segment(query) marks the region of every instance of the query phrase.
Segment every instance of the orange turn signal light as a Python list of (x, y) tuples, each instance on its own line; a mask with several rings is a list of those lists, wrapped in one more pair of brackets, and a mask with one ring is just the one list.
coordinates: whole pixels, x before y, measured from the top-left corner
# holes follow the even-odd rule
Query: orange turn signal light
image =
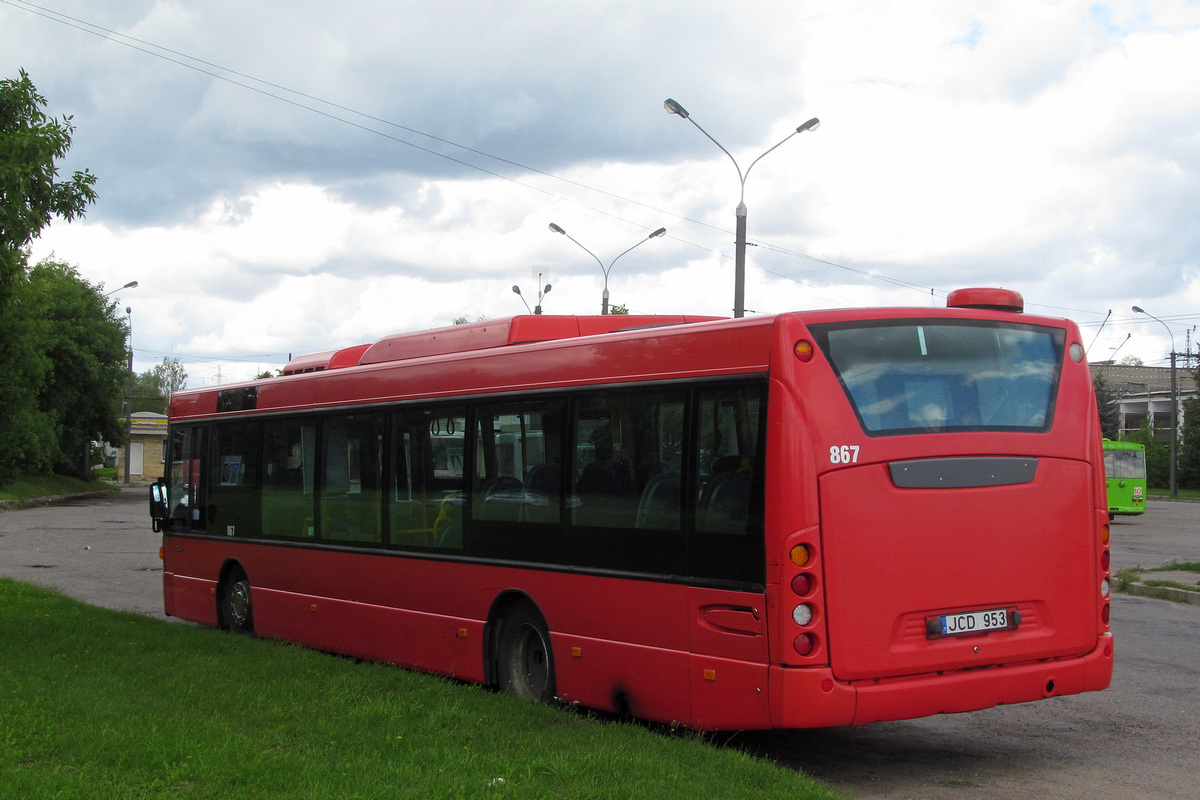
[(812, 359), (814, 352), (812, 343), (806, 340), (798, 340), (794, 346), (794, 353), (799, 360), (806, 363)]
[(811, 559), (811, 552), (808, 546), (804, 544), (798, 544), (792, 548), (789, 554), (790, 559), (793, 564), (798, 567), (803, 567), (807, 565)]

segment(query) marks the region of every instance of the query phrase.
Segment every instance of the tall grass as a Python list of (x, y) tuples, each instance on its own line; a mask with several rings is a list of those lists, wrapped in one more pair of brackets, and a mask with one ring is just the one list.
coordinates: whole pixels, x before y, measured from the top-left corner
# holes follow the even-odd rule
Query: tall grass
[(90, 607), (47, 590), (0, 578), (0, 787), (13, 798), (239, 798), (689, 798), (778, 797), (799, 800), (836, 797), (829, 789), (807, 777), (735, 752), (708, 747), (698, 736), (674, 735), (642, 726), (601, 721), (567, 710), (529, 704), (479, 688), (378, 664), (361, 663), (283, 644), (227, 635), (217, 631)]

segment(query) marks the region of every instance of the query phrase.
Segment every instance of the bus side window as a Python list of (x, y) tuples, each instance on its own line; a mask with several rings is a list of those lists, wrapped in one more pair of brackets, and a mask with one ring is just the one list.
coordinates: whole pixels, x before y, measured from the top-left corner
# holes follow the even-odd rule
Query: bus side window
[(574, 455), (575, 495), (568, 500), (572, 524), (567, 541), (567, 560), (585, 566), (661, 574), (682, 575), (687, 564), (683, 527), (685, 509), (683, 455), (685, 436), (686, 394), (683, 390), (624, 391), (581, 398), (576, 405), (573, 448)]
[(477, 413), (477, 473), (475, 477), (472, 506), (474, 519), (514, 522), (556, 523), (559, 519), (561, 488), (561, 451), (563, 415), (560, 402), (537, 402), (484, 406)]
[(272, 537), (302, 539), (316, 537), (316, 523), (314, 517), (314, 496), (316, 449), (316, 426), (314, 422), (288, 419), (264, 422), (263, 432), (264, 452), (261, 526), (263, 535)]
[(765, 553), (763, 515), (763, 433), (766, 418), (765, 391), (758, 385), (714, 388), (701, 392), (698, 413), (697, 485), (701, 487), (696, 510), (696, 524), (690, 554), (689, 572), (693, 576), (756, 583), (763, 583)]
[(634, 491), (634, 467), (629, 444), (624, 441), (628, 428), (626, 417), (628, 397), (595, 397), (580, 402), (575, 425), (575, 489), (578, 502), (573, 514), (573, 522), (577, 525), (591, 526), (632, 527), (636, 516), (638, 498)]
[(261, 534), (261, 513), (258, 480), (259, 423), (240, 421), (214, 425), (212, 432), (212, 447), (213, 459), (208, 488), (209, 523), (213, 532), (219, 535), (255, 537)]
[(390, 544), (402, 548), (442, 548), (462, 550), (462, 505), (465, 487), (464, 462), (466, 439), (466, 410), (462, 406), (449, 407), (401, 410), (393, 413), (391, 440), (391, 477), (389, 492)]
[(323, 539), (354, 544), (379, 545), (382, 540), (381, 519), (384, 415), (380, 414), (355, 414), (324, 419), (322, 431), (322, 473), (320, 510), (321, 516), (321, 535)]
[(204, 530), (207, 522), (204, 504), (204, 492), (207, 432), (207, 428), (199, 426), (172, 430), (170, 435), (168, 473), (168, 515), (173, 526), (179, 529)]

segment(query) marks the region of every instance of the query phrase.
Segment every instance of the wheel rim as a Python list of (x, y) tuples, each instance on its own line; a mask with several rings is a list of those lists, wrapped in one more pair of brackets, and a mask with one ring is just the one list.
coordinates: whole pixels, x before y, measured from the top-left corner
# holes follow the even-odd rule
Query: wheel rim
[(510, 659), (513, 693), (522, 698), (541, 701), (548, 700), (548, 690), (550, 679), (550, 665), (547, 644), (536, 626), (525, 622), (515, 632)]
[(230, 619), (232, 625), (239, 628), (243, 628), (249, 626), (251, 609), (250, 587), (247, 582), (243, 580), (235, 583), (231, 588), (229, 601)]

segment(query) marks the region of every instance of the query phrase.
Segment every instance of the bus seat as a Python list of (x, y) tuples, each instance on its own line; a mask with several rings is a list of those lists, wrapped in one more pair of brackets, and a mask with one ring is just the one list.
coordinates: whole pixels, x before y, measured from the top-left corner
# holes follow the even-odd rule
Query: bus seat
[(647, 528), (673, 530), (679, 530), (681, 515), (681, 482), (679, 474), (663, 473), (654, 476), (648, 481), (639, 504), (636, 521), (636, 528)]
[(524, 497), (521, 512), (523, 521), (536, 522), (557, 522), (559, 518), (559, 503), (561, 484), (560, 464), (548, 462), (532, 466), (526, 476)]
[(499, 476), (486, 482), (478, 496), (474, 507), (475, 519), (486, 520), (515, 521), (519, 520), (524, 494), (523, 482), (512, 476)]
[(742, 472), (727, 472), (713, 476), (708, 483), (701, 498), (697, 526), (700, 531), (708, 533), (744, 533), (748, 518), (750, 487), (750, 475)]

